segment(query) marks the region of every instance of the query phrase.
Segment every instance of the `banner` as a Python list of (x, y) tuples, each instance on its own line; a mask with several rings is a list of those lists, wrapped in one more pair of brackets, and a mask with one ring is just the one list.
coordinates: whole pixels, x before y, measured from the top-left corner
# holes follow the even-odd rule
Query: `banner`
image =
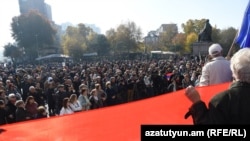
[[(52, 117), (47, 119), (42, 119), (0, 126), (0, 140), (3, 141), (98, 141), (102, 140), (107, 141), (140, 141), (140, 129), (143, 124), (152, 125), (192, 125), (192, 118), (184, 119), (184, 116), (191, 105), (191, 103), (184, 94), (185, 90), (181, 90), (176, 92), (165, 94), (142, 100), (132, 102), (111, 107), (107, 107), (100, 109), (77, 113), (70, 115), (56, 117)], [(225, 83), (223, 84), (215, 85), (211, 86), (199, 87), (197, 89), (200, 93), (202, 98), (206, 103), (210, 100), (212, 96), (220, 92), (229, 88), (230, 83)]]

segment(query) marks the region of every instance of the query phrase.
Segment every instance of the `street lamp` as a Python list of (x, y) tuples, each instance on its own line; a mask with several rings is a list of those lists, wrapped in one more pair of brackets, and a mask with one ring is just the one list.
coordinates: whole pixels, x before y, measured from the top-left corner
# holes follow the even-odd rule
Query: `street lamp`
[(148, 39), (150, 39), (149, 36), (145, 36), (147, 37), (144, 37), (144, 53), (147, 54), (147, 49)]
[(41, 55), (39, 55), (38, 44), (38, 38), (37, 40), (38, 34), (35, 34), (36, 40), (36, 49), (38, 57)]
[(21, 47), (22, 58), (22, 62), (24, 66), (25, 54), (25, 48), (23, 47)]

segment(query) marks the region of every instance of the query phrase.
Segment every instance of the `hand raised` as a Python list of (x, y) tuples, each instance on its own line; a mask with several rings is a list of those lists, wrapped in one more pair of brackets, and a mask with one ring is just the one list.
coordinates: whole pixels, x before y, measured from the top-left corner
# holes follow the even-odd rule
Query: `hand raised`
[(192, 86), (188, 86), (186, 89), (185, 94), (189, 100), (193, 103), (195, 103), (201, 100), (200, 97), (200, 96), (197, 90)]

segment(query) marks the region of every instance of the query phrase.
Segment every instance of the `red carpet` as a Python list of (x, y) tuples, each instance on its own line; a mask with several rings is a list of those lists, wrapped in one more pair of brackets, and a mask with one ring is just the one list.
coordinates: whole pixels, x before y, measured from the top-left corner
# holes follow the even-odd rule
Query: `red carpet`
[[(151, 98), (107, 108), (78, 113), (71, 115), (46, 119), (23, 122), (10, 125), (0, 126), (0, 130), (4, 130), (0, 135), (0, 141), (98, 141), (102, 140), (107, 141), (136, 141), (140, 140), (140, 124), (179, 124), (183, 125), (192, 124), (192, 118), (184, 119), (184, 116), (191, 104), (188, 99), (184, 95), (184, 90), (182, 90), (174, 93), (166, 94)], [(224, 84), (197, 88), (201, 95), (202, 99), (207, 103), (213, 95), (228, 88), (230, 83), (226, 83)]]

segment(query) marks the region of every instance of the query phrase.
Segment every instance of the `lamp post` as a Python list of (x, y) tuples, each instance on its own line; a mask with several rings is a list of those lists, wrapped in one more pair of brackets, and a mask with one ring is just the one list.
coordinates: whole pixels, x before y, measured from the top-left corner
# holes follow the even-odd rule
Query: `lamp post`
[(144, 37), (144, 54), (146, 54), (146, 37)]
[(148, 39), (149, 39), (151, 38), (147, 35), (148, 36), (144, 37), (144, 52), (146, 55), (148, 50), (147, 49)]
[(38, 43), (38, 38), (37, 40), (38, 34), (35, 34), (36, 40), (36, 47), (37, 55), (39, 58), (40, 54), (39, 56)]
[(25, 48), (23, 47), (21, 47), (22, 58), (22, 62), (24, 66), (25, 54)]

